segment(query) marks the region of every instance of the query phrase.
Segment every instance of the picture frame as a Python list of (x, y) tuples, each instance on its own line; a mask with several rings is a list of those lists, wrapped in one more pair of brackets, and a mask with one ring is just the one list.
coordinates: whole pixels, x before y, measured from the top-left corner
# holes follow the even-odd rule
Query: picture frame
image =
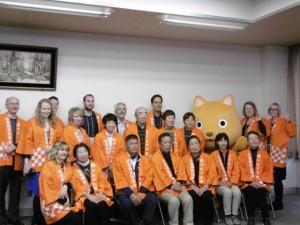
[(57, 67), (57, 57), (58, 49), (50, 47), (31, 46), (4, 44), (0, 43), (0, 89), (12, 89), (35, 90), (56, 91)]

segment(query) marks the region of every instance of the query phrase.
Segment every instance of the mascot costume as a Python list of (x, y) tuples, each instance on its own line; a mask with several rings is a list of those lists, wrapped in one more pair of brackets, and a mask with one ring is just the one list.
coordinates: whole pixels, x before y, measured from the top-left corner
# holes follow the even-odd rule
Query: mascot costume
[(234, 98), (230, 95), (226, 95), (223, 99), (219, 101), (215, 101), (207, 102), (204, 98), (200, 96), (196, 96), (194, 101), (194, 105), (193, 112), (196, 118), (196, 127), (202, 131), (205, 138), (205, 152), (210, 153), (215, 150), (215, 138), (217, 134), (223, 132), (227, 134), (229, 138), (230, 143), (230, 148), (235, 151), (239, 152), (247, 148), (247, 142), (246, 138), (242, 136), (242, 130), (241, 121), (238, 114), (234, 104)]

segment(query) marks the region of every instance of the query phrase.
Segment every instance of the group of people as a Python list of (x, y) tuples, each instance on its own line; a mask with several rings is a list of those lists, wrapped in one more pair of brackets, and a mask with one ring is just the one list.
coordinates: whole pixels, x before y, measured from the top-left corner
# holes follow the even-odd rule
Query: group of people
[[(282, 199), (283, 193), (282, 181), (286, 176), (287, 148), (289, 139), (296, 135), (295, 123), (291, 121), (288, 114), (281, 118), (280, 106), (276, 103), (271, 104), (268, 110), (271, 120), (266, 120), (259, 115), (254, 102), (246, 102), (243, 109), (242, 132), (248, 142), (248, 148), (238, 154), (230, 149), (227, 133), (218, 133), (215, 138), (216, 150), (209, 155), (204, 151), (205, 138), (201, 130), (195, 128), (195, 115), (189, 111), (183, 115), (184, 128), (175, 129), (175, 113), (171, 110), (162, 111), (163, 97), (155, 94), (151, 99), (153, 111), (148, 113), (146, 107), (138, 107), (135, 111), (135, 123), (126, 120), (126, 105), (122, 103), (115, 104), (115, 112), (102, 116), (94, 110), (94, 96), (90, 94), (83, 97), (84, 109), (74, 107), (69, 110), (67, 126), (56, 115), (59, 103), (58, 98), (53, 96), (39, 101), (36, 108), (34, 117), (25, 121), (18, 116), (19, 100), (15, 97), (11, 97), (6, 100), (7, 113), (0, 115), (0, 224), (22, 225), (19, 216), (20, 193), (23, 175), (27, 175), (27, 189), (29, 195), (34, 195), (32, 224), (65, 224), (82, 224), (80, 212), (84, 211), (85, 225), (106, 224), (111, 214), (111, 207), (119, 202), (124, 213), (130, 224), (154, 224), (158, 199), (167, 204), (169, 225), (179, 224), (179, 206), (182, 205), (183, 213), (182, 224), (213, 224), (213, 196), (218, 195), (222, 196), (226, 225), (240, 224), (238, 213), (242, 192), (244, 193), (249, 217), (248, 225), (255, 224), (254, 216), (256, 205), (260, 207), (264, 225), (270, 225), (268, 209), (265, 194), (270, 190), (268, 186), (274, 184), (275, 194), (274, 209), (283, 209)], [(8, 185), (10, 186), (8, 210), (6, 210), (5, 197)]]

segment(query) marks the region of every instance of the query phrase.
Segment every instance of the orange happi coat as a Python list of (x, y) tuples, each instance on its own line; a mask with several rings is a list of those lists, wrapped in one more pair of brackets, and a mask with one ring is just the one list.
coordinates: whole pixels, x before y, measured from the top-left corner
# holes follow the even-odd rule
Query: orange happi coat
[(198, 179), (199, 183), (197, 184), (196, 185), (195, 178), (195, 169), (193, 159), (191, 155), (190, 154), (186, 154), (181, 160), (182, 160), (182, 165), (180, 171), (180, 177), (187, 181), (187, 186), (189, 186), (189, 184), (194, 184), (201, 188), (202, 187), (206, 184), (210, 185), (209, 190), (214, 194), (215, 194), (215, 190), (213, 186), (219, 185), (216, 174), (216, 167), (214, 162), (212, 158), (206, 153), (201, 152), (199, 160), (199, 174)]
[(22, 130), (20, 140), (16, 152), (19, 154), (30, 155), (30, 163), (32, 168), (37, 172), (41, 171), (43, 164), (49, 159), (45, 152), (45, 148), (48, 146), (52, 146), (55, 142), (60, 140), (62, 133), (62, 129), (60, 126), (50, 127), (48, 134), (46, 129), (37, 124), (35, 116), (26, 122), (26, 126)]
[(177, 180), (184, 180), (186, 179), (178, 176), (178, 175), (181, 165), (181, 158), (173, 153), (174, 152), (170, 152), (170, 154), (174, 170), (176, 177), (173, 176), (171, 171), (165, 159), (164, 158), (163, 153), (159, 150), (152, 156), (151, 161), (151, 165), (153, 170), (154, 180), (153, 179), (155, 188), (157, 191), (159, 196), (164, 193), (167, 192), (177, 195), (176, 196), (180, 193), (167, 188), (169, 186), (177, 182)]
[[(152, 127), (156, 128), (155, 125), (154, 114), (153, 110), (152, 112), (149, 112), (147, 116), (147, 120), (146, 124), (149, 125), (154, 126)], [(163, 128), (164, 124), (164, 122), (161, 117), (161, 125)], [(164, 112), (161, 112), (161, 116), (163, 113)]]
[[(14, 144), (10, 119), (8, 112), (0, 115), (0, 166), (10, 166), (14, 164), (14, 170), (22, 170), (21, 158), (19, 154), (15, 154), (14, 163), (13, 162), (13, 154), (11, 153), (6, 153), (3, 148), (10, 147)], [(21, 131), (25, 126), (26, 122), (22, 119), (18, 117), (17, 116), (16, 123), (16, 131), (15, 144), (18, 144), (19, 142)]]
[(56, 116), (57, 120), (56, 121), (57, 125), (62, 127), (62, 130), (65, 126), (65, 125), (61, 118), (57, 117)]
[(240, 153), (238, 157), (238, 159), (240, 170), (241, 176), (241, 180), (243, 183), (242, 189), (250, 185), (249, 184), (249, 183), (258, 182), (263, 182), (264, 184), (264, 188), (266, 188), (269, 192), (269, 184), (273, 184), (274, 181), (273, 176), (273, 164), (271, 159), (266, 150), (258, 149), (255, 168), (254, 169), (253, 162), (253, 161), (250, 148), (248, 148)]
[(102, 117), (101, 114), (93, 111), (95, 114), (97, 120), (98, 128), (98, 133), (101, 133), (99, 132), (104, 131), (104, 126), (102, 121)]
[(118, 155), (122, 152), (125, 152), (124, 143), (123, 137), (118, 134), (118, 133), (114, 132), (112, 141), (112, 145), (111, 147), (108, 139), (106, 130), (104, 130), (96, 135), (94, 141), (91, 151), (91, 156), (92, 160), (99, 164), (99, 166), (103, 169), (108, 167), (113, 164), (113, 162)]
[[(153, 174), (152, 169), (150, 165), (149, 158), (145, 156), (141, 155), (139, 161), (138, 182), (136, 182), (135, 172), (130, 161), (130, 155), (126, 152), (119, 155), (114, 162), (113, 171), (114, 180), (118, 194), (122, 194), (122, 190), (121, 189), (128, 187), (136, 194), (139, 192), (141, 187), (143, 187), (149, 190), (153, 190)], [(146, 194), (142, 193), (141, 197), (142, 199), (146, 196), (144, 195)]]
[[(125, 119), (124, 121), (125, 127), (126, 130), (131, 124), (135, 124), (134, 123), (130, 121)], [(118, 131), (118, 127), (117, 125), (114, 131), (115, 132), (120, 133)], [(119, 123), (119, 120), (118, 121)]]
[[(260, 142), (259, 145), (261, 149), (267, 150), (267, 137), (270, 136), (270, 128), (266, 119), (262, 117), (261, 116), (261, 120), (263, 124), (264, 124), (266, 128), (266, 132), (267, 136), (264, 136), (261, 132), (259, 128), (259, 126), (258, 121), (254, 117), (251, 123), (248, 127), (247, 129), (247, 133), (251, 132), (249, 131), (254, 131), (258, 133), (259, 134), (259, 138)], [(247, 118), (243, 118), (241, 121), (242, 127), (244, 126), (247, 121)]]
[(76, 163), (72, 170), (72, 176), (70, 180), (71, 183), (74, 190), (75, 195), (74, 199), (76, 208), (80, 209), (85, 210), (84, 202), (86, 198), (85, 195), (84, 197), (85, 192), (90, 192), (91, 188), (92, 187), (94, 191), (94, 195), (97, 195), (99, 193), (103, 193), (104, 200), (109, 206), (113, 204), (112, 200), (113, 194), (112, 188), (110, 184), (104, 176), (102, 170), (96, 162), (90, 161), (90, 168), (91, 182), (89, 183), (81, 169)]
[[(289, 140), (297, 134), (296, 126), (294, 121), (286, 122), (286, 120), (281, 117), (277, 117), (274, 124), (271, 129), (270, 150), (270, 155), (273, 161), (274, 166), (276, 167), (285, 168), (287, 163), (287, 149)], [(271, 127), (272, 119), (268, 121), (269, 127)]]
[(225, 168), (221, 158), (220, 151), (217, 149), (210, 154), (210, 156), (213, 160), (216, 166), (216, 176), (218, 181), (230, 182), (236, 185), (240, 185), (241, 184), (240, 179), (240, 171), (236, 152), (232, 150), (229, 150), (228, 155), (227, 168)]
[[(205, 138), (201, 130), (196, 128), (195, 126), (192, 130), (191, 135), (191, 136), (194, 135), (198, 137), (200, 141), (201, 145), (201, 151), (203, 152), (205, 149)], [(184, 127), (180, 129), (179, 129), (181, 133), (183, 138), (185, 142), (185, 128)], [(188, 152), (187, 146), (186, 145), (186, 142), (183, 143), (185, 143), (183, 146), (184, 148), (184, 152)]]
[[(145, 151), (144, 155), (148, 157), (151, 157), (155, 152), (158, 146), (157, 131), (158, 130), (154, 127), (149, 125), (146, 125), (145, 142)], [(128, 135), (133, 134), (134, 134), (138, 137), (138, 141), (140, 144), (140, 139), (138, 133), (138, 129), (137, 124), (132, 124), (124, 131), (123, 138), (125, 139)], [(141, 154), (141, 148), (139, 144), (139, 154)]]
[(62, 133), (61, 140), (66, 142), (68, 145), (70, 149), (69, 153), (71, 162), (75, 161), (76, 160), (73, 155), (73, 150), (75, 145), (82, 143), (84, 143), (90, 146), (90, 142), (89, 137), (86, 132), (84, 128), (80, 127), (81, 128), (77, 128), (73, 125), (69, 124), (70, 125), (65, 126)]
[[(186, 145), (185, 141), (184, 136), (180, 130), (174, 127), (173, 130), (172, 136), (173, 138), (173, 146), (172, 150), (175, 155), (182, 157), (187, 153), (188, 153), (186, 146)], [(158, 130), (158, 136), (163, 133), (169, 133), (164, 127)]]
[(69, 163), (64, 163), (64, 168), (62, 171), (60, 164), (51, 160), (45, 163), (40, 174), (39, 181), (40, 198), (41, 210), (45, 218), (47, 224), (51, 224), (56, 222), (60, 220), (68, 213), (72, 210), (74, 211), (78, 211), (78, 209), (70, 207), (69, 197), (63, 205), (57, 202), (60, 196), (61, 189), (64, 184), (68, 183), (71, 177), (72, 171), (71, 167)]

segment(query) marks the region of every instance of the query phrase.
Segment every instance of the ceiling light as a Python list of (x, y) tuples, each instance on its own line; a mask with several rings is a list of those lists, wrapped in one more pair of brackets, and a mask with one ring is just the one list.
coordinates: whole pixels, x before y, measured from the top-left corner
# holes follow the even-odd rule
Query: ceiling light
[(247, 25), (251, 22), (245, 21), (234, 21), (223, 18), (201, 17), (180, 16), (178, 15), (160, 15), (159, 18), (161, 19), (161, 23), (165, 24), (181, 26), (185, 26), (199, 28), (213, 29), (228, 30), (232, 31), (241, 30), (245, 29)]
[(59, 2), (55, 1), (43, 0), (45, 1), (37, 0), (16, 0), (12, 1), (8, 0), (4, 1), (0, 0), (0, 7), (11, 8), (25, 10), (29, 10), (47, 12), (67, 14), (78, 15), (89, 16), (104, 17), (108, 17), (111, 13), (111, 9), (112, 8), (99, 6), (97, 5), (77, 4), (60, 1)]

